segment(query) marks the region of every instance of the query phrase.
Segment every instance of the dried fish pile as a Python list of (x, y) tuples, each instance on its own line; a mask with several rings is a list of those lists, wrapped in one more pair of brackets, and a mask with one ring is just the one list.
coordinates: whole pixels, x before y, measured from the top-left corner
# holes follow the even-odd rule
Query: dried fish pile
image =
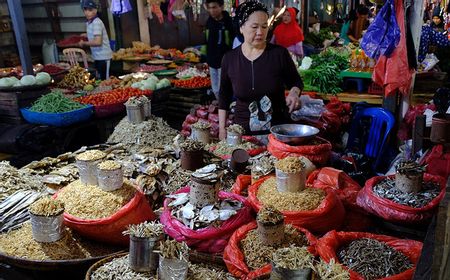
[(62, 168), (75, 161), (75, 154), (70, 152), (59, 155), (55, 158), (50, 157), (46, 157), (38, 161), (34, 161), (23, 167), (21, 169), (26, 171), (34, 175), (39, 175), (43, 176), (49, 174)]
[(110, 247), (95, 242), (91, 242), (81, 238), (69, 229), (67, 228), (64, 229), (63, 237), (58, 241), (50, 243), (43, 243), (35, 241), (32, 236), (31, 224), (27, 222), (20, 228), (0, 235), (0, 252), (7, 255), (32, 260), (60, 260), (81, 259), (98, 256), (103, 256), (117, 251), (117, 248)]
[(0, 233), (15, 229), (21, 226), (22, 223), (29, 220), (29, 216), (28, 207), (42, 195), (36, 191), (28, 190), (26, 191), (18, 191), (5, 199), (0, 204)]
[(276, 185), (276, 177), (271, 177), (262, 183), (258, 191), (257, 196), (258, 200), (264, 205), (270, 205), (274, 207), (280, 211), (302, 211), (313, 210), (317, 208), (322, 202), (326, 196), (323, 190), (311, 188), (307, 188), (301, 192), (293, 193), (288, 192), (282, 193), (278, 192)]
[(248, 160), (252, 163), (251, 169), (251, 173), (253, 178), (257, 179), (270, 174), (270, 173), (274, 172), (275, 168), (274, 166), (277, 160), (278, 159), (272, 156), (267, 152), (263, 153)]
[(330, 259), (332, 260), (328, 263), (327, 263), (322, 260), (319, 262), (315, 264), (314, 268), (313, 268), (319, 278), (319, 280), (350, 280), (350, 275), (348, 271), (343, 268), (340, 264), (336, 263), (334, 259)]
[(402, 174), (414, 174), (421, 173), (425, 172), (426, 165), (421, 165), (418, 163), (414, 161), (402, 161), (396, 165), (396, 172)]
[(296, 173), (302, 171), (305, 167), (305, 163), (298, 157), (294, 157), (290, 156), (276, 162), (275, 164), (275, 168), (285, 173)]
[(238, 145), (231, 146), (227, 144), (226, 140), (223, 140), (217, 143), (208, 144), (206, 148), (209, 150), (214, 147), (214, 150), (212, 151), (214, 155), (221, 157), (221, 156), (230, 155), (236, 149), (238, 149), (249, 150), (258, 148), (259, 146), (251, 142), (247, 141), (243, 139), (242, 143)]
[(417, 193), (405, 193), (401, 191), (395, 187), (395, 178), (387, 178), (377, 183), (373, 188), (373, 192), (378, 196), (382, 198), (388, 199), (396, 203), (416, 208), (420, 208), (425, 206), (429, 204), (432, 200), (438, 196), (440, 192), (440, 188), (439, 184), (431, 181), (424, 181), (423, 184), (422, 190)]
[(123, 143), (131, 152), (136, 152), (145, 147), (158, 148), (162, 148), (169, 143), (171, 143), (173, 138), (179, 133), (170, 127), (163, 119), (152, 116), (148, 120), (138, 124), (130, 124), (126, 118), (122, 119), (115, 128), (113, 134), (108, 138), (108, 143)]
[(373, 239), (365, 238), (361, 238), (353, 241), (340, 249), (338, 253), (339, 261), (350, 269), (360, 274), (369, 280), (382, 278), (392, 276), (400, 273), (414, 266), (410, 261), (407, 256), (382, 242)]
[(91, 275), (90, 280), (109, 280), (113, 279), (120, 280), (157, 280), (158, 278), (154, 275), (150, 273), (142, 273), (134, 272), (129, 266), (129, 255), (126, 256), (115, 258), (112, 261), (105, 263), (96, 269)]
[(200, 120), (195, 123), (191, 125), (191, 128), (202, 130), (205, 130), (210, 129), (211, 125), (210, 123), (205, 121)]
[(186, 243), (182, 242), (181, 243), (176, 241), (177, 240), (168, 240), (160, 242), (160, 255), (165, 258), (168, 259), (177, 259), (187, 261), (189, 260), (189, 249)]
[(42, 182), (50, 188), (59, 189), (79, 179), (78, 168), (74, 162), (69, 164), (52, 170), (42, 177)]
[(258, 213), (257, 217), (257, 221), (265, 225), (270, 225), (268, 224), (277, 225), (285, 220), (283, 214), (272, 206), (264, 206)]
[(216, 203), (215, 205), (207, 205), (200, 209), (189, 203), (189, 193), (179, 193), (181, 194), (168, 195), (165, 197), (173, 199), (168, 206), (172, 208), (171, 215), (188, 227), (195, 230), (212, 226), (220, 226), (221, 223), (229, 219), (236, 214), (243, 206), (240, 201), (226, 199)]
[(237, 124), (233, 124), (231, 125), (227, 128), (227, 132), (230, 133), (241, 134), (241, 135), (245, 133), (245, 131), (243, 127), (241, 125)]
[(273, 262), (277, 268), (278, 267), (293, 270), (302, 269), (313, 268), (314, 256), (308, 251), (306, 247), (289, 246), (285, 248), (281, 248), (275, 251), (273, 255)]
[(180, 149), (187, 152), (190, 151), (199, 151), (203, 149), (204, 148), (204, 144), (201, 142), (193, 140), (189, 138), (180, 144)]
[(17, 169), (9, 164), (9, 162), (1, 161), (0, 164), (0, 201), (4, 200), (4, 199), (13, 194), (17, 191), (21, 191), (30, 190), (40, 191), (44, 190), (44, 186), (42, 182), (42, 177), (35, 175), (31, 175), (27, 170), (21, 169)]
[(190, 179), (192, 173), (191, 171), (187, 171), (180, 168), (169, 174), (168, 180), (163, 186), (163, 190), (167, 193), (173, 193), (178, 190), (186, 186), (190, 180)]
[(104, 191), (96, 186), (91, 186), (83, 184), (78, 180), (65, 187), (59, 192), (58, 197), (65, 205), (65, 211), (73, 216), (84, 219), (99, 219), (108, 217), (117, 212), (122, 207), (131, 200), (131, 198), (135, 195), (136, 189), (125, 180), (123, 187), (114, 191)]
[(120, 164), (116, 162), (111, 160), (101, 162), (98, 166), (98, 169), (105, 170), (115, 170), (120, 168), (121, 166)]
[(161, 223), (157, 222), (152, 222), (154, 221), (148, 222), (147, 221), (136, 225), (130, 225), (128, 229), (129, 230), (124, 231), (123, 234), (132, 236), (140, 238), (155, 238), (159, 237), (163, 235), (163, 226)]
[(189, 263), (189, 268), (187, 280), (233, 280), (237, 279), (235, 278), (229, 273), (224, 270), (224, 269), (204, 264), (195, 264)]
[(240, 241), (240, 247), (244, 255), (247, 266), (253, 270), (260, 268), (265, 265), (271, 262), (274, 253), (277, 249), (282, 248), (288, 247), (292, 245), (299, 247), (307, 246), (309, 245), (305, 235), (297, 230), (291, 225), (285, 225), (285, 238), (283, 244), (279, 247), (275, 248), (271, 246), (269, 246), (262, 242), (256, 229), (248, 232), (246, 237)]
[(34, 202), (29, 208), (29, 210), (32, 214), (36, 215), (50, 217), (48, 216), (53, 216), (61, 214), (64, 210), (64, 203), (58, 199), (51, 199), (53, 198), (46, 196), (48, 197), (43, 197)]

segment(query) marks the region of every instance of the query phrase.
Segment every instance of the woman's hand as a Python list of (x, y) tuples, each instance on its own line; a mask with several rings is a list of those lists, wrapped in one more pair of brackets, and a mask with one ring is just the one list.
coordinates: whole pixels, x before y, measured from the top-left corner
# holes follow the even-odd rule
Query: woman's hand
[(226, 128), (219, 128), (219, 139), (221, 140), (225, 140), (227, 137), (227, 133)]
[(291, 89), (287, 97), (286, 98), (286, 105), (287, 105), (289, 109), (289, 113), (291, 113), (296, 110), (300, 109), (301, 105), (301, 103), (299, 97), (300, 89), (299, 89), (296, 87), (295, 87)]

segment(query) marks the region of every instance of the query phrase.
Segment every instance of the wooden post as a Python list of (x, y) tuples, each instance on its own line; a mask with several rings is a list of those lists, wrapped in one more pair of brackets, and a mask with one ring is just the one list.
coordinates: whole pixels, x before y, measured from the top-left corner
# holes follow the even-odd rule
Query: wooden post
[(30, 75), (34, 74), (29, 43), (21, 4), (21, 1), (13, 0), (7, 0), (10, 15), (16, 40), (17, 48), (18, 50), (22, 68), (24, 75)]
[(139, 27), (140, 36), (140, 40), (145, 43), (150, 44), (150, 34), (148, 18), (145, 15), (145, 6), (143, 0), (137, 0), (138, 15)]
[(413, 131), (412, 140), (413, 138), (412, 152), (411, 156), (414, 156), (418, 151), (422, 149), (424, 145), (424, 141), (426, 125), (426, 116), (422, 115), (418, 115), (417, 117), (416, 115), (415, 122), (413, 127)]
[(63, 37), (61, 31), (58, 8), (58, 4), (54, 2), (49, 2), (48, 0), (44, 0), (43, 3), (46, 11), (47, 17), (48, 17), (50, 21), (53, 34), (56, 41), (63, 39)]

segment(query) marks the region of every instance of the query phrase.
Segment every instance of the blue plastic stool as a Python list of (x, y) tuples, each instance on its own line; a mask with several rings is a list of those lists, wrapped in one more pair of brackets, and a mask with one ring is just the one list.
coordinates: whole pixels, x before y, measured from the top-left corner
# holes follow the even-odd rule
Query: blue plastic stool
[(359, 93), (365, 92), (367, 89), (366, 82), (365, 84), (365, 79), (361, 78), (344, 78), (344, 88), (347, 90), (349, 88), (349, 84), (355, 84), (358, 92)]

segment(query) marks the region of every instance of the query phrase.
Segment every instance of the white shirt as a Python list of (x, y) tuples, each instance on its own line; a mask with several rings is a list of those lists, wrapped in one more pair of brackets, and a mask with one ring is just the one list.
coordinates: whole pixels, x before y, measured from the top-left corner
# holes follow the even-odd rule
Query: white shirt
[(108, 60), (112, 58), (112, 51), (110, 47), (110, 43), (106, 29), (101, 19), (97, 17), (91, 23), (87, 22), (87, 36), (89, 41), (93, 41), (95, 36), (101, 36), (102, 40), (102, 45), (97, 47), (90, 47), (92, 56), (94, 60)]

